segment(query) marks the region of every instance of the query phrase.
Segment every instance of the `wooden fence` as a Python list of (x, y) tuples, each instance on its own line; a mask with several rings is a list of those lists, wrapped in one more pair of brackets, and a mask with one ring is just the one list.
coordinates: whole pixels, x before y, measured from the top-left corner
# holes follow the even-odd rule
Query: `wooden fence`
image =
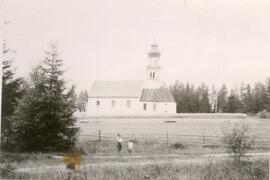
[[(219, 147), (224, 146), (224, 144), (222, 140), (222, 136), (217, 135), (199, 134), (189, 134), (171, 133), (167, 131), (166, 132), (158, 134), (158, 133), (141, 134), (137, 134), (131, 133), (121, 134), (121, 138), (122, 137), (124, 141), (128, 141), (129, 139), (133, 139), (134, 141), (138, 143), (145, 142), (156, 142), (170, 144), (178, 143), (190, 145), (199, 145), (204, 147), (209, 146), (214, 146)], [(103, 133), (100, 129), (97, 133), (89, 134), (80, 134), (79, 137), (80, 141), (88, 140), (99, 141), (116, 141), (116, 134), (108, 133)], [(266, 137), (254, 137), (252, 138), (254, 143), (253, 146), (257, 148), (270, 148), (270, 137), (264, 136)]]

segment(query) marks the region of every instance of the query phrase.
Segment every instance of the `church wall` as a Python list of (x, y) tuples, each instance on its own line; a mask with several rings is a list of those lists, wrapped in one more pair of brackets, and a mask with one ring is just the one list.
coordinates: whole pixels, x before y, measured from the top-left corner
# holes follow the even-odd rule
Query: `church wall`
[[(143, 114), (175, 114), (176, 112), (176, 103), (170, 102), (140, 102), (140, 113)], [(144, 109), (145, 105), (143, 104), (146, 104), (146, 110)]]
[[(89, 98), (88, 101), (87, 110), (87, 114), (92, 115), (101, 115), (120, 114), (138, 114), (139, 108), (139, 99), (137, 98)], [(131, 102), (130, 103), (130, 106), (128, 106), (127, 101)], [(97, 105), (97, 101), (99, 101), (99, 105)], [(113, 102), (114, 100), (114, 104)]]
[[(87, 107), (87, 111), (86, 111), (88, 115), (123, 115), (128, 114), (132, 115), (141, 114), (172, 114), (176, 113), (176, 103), (170, 102), (140, 102), (138, 98), (89, 98)], [(128, 108), (127, 101), (131, 102), (129, 107)], [(145, 111), (144, 107), (146, 103), (146, 109)], [(99, 101), (99, 105), (97, 105), (97, 101)], [(113, 106), (113, 102), (114, 100), (114, 104)]]
[(177, 104), (175, 103), (169, 102), (171, 103), (167, 103), (167, 107), (168, 113), (172, 114), (176, 113), (177, 109), (175, 108), (177, 108)]

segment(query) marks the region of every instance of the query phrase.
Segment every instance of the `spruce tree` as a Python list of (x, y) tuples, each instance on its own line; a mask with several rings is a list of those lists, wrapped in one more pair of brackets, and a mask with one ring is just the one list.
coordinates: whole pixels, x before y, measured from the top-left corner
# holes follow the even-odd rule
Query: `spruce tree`
[(262, 111), (267, 108), (267, 91), (264, 85), (265, 84), (260, 83), (256, 83), (253, 90), (254, 98), (254, 105), (255, 111), (256, 113)]
[(23, 85), (24, 83), (23, 78), (17, 78), (13, 77), (15, 76), (14, 70), (12, 70), (12, 61), (10, 60), (4, 60), (3, 63), (2, 85), (2, 107), (1, 111), (2, 119), (1, 133), (2, 131), (1, 140), (1, 145), (4, 150), (11, 150), (12, 148), (12, 117), (18, 105), (18, 102), (22, 97), (24, 93)]
[(209, 96), (208, 87), (203, 83), (200, 87), (201, 94), (199, 104), (199, 112), (202, 113), (209, 113), (211, 110), (211, 108)]
[(63, 77), (64, 73), (62, 69), (63, 62), (60, 58), (56, 46), (52, 45), (50, 51), (46, 52), (45, 60), (37, 67), (33, 71), (30, 76), (30, 82), (26, 94), (20, 103), (20, 105), (14, 117), (16, 124), (15, 128), (17, 133), (18, 146), (20, 151), (67, 151), (74, 145), (78, 128), (75, 127), (75, 122), (76, 120), (73, 115), (76, 110), (74, 96), (75, 92), (73, 87), (70, 89), (66, 89), (65, 82)]
[(171, 91), (176, 101), (177, 105), (177, 113), (187, 112), (186, 111), (186, 107), (185, 100), (186, 92), (185, 87), (183, 83), (181, 83), (177, 80), (173, 86), (172, 88), (171, 86)]
[(266, 86), (265, 84), (266, 90), (267, 99), (266, 108), (269, 113), (270, 111), (270, 79), (269, 77), (266, 81)]
[(251, 113), (251, 114), (255, 113), (254, 97), (253, 95), (251, 86), (248, 84), (246, 87), (246, 89), (244, 93), (243, 94), (242, 104), (244, 113)]
[(227, 96), (228, 92), (225, 84), (224, 83), (218, 93), (217, 102), (217, 108), (218, 112), (225, 112), (226, 107), (227, 103)]
[(237, 113), (241, 107), (240, 101), (238, 97), (237, 92), (235, 90), (231, 90), (230, 95), (229, 95), (227, 103), (225, 108), (225, 112), (230, 113)]

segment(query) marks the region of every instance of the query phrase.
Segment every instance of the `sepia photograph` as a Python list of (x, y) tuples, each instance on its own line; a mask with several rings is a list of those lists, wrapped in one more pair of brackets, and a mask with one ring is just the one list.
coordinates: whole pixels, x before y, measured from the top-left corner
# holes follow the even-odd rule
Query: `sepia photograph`
[(0, 0), (0, 58), (1, 62), (0, 95), (0, 179), (47, 180), (269, 180), (270, 138), (270, 1), (262, 0), (98, 0)]

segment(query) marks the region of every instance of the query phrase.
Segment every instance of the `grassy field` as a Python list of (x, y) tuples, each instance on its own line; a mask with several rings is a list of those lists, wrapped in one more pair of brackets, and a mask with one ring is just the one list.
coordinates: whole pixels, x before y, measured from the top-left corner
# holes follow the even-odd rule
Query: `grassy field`
[[(222, 137), (224, 128), (238, 122), (243, 121), (249, 126), (249, 134), (256, 141), (254, 145), (258, 147), (263, 147), (265, 146), (270, 147), (270, 119), (260, 119), (255, 117), (239, 118), (229, 118), (225, 117), (216, 119), (217, 118), (201, 118), (195, 117), (197, 118), (120, 118), (116, 119), (112, 118), (101, 118), (81, 119), (78, 121), (78, 125), (81, 129), (79, 139), (82, 143), (86, 140), (99, 140), (97, 139), (115, 141), (116, 136), (119, 132), (125, 141), (127, 141), (131, 138), (140, 141), (144, 141), (148, 140), (153, 141), (157, 141), (161, 143), (176, 143), (178, 142), (186, 144), (186, 143), (199, 145), (202, 144), (217, 145), (221, 143), (221, 137)], [(172, 123), (165, 123), (165, 121), (175, 121)]]
[(116, 166), (99, 166), (84, 168), (81, 172), (77, 173), (66, 172), (55, 170), (48, 172), (39, 173), (39, 172), (29, 174), (25, 173), (10, 174), (10, 178), (26, 179), (37, 180), (60, 180), (58, 179), (69, 180), (73, 179), (80, 180), (85, 180), (89, 179), (94, 180), (141, 180), (145, 179), (158, 180), (226, 180), (268, 180), (268, 162), (264, 160), (244, 161), (241, 170), (238, 169), (236, 164), (229, 160), (216, 162), (210, 161), (204, 164), (176, 164), (170, 163), (158, 164), (142, 165)]
[[(87, 155), (83, 156), (82, 167), (80, 173), (72, 173), (65, 170), (63, 160), (51, 158), (53, 154), (33, 153), (35, 154), (1, 154), (1, 176), (7, 178), (30, 179), (41, 180), (50, 179), (54, 180), (63, 179), (67, 179), (116, 180), (129, 180), (154, 179), (175, 180), (179, 179), (194, 180), (214, 180), (218, 179), (223, 180), (232, 180), (237, 179), (238, 175), (230, 161), (218, 158), (214, 159), (209, 158), (205, 158), (201, 161), (200, 155), (207, 154), (217, 154), (226, 152), (224, 148), (209, 148), (198, 146), (189, 146), (181, 144), (164, 144), (153, 142), (149, 142), (135, 143), (134, 151), (130, 156), (124, 146), (121, 156), (117, 154), (114, 142), (96, 141), (89, 141), (80, 145)], [(244, 171), (248, 171), (248, 175), (243, 176), (242, 180), (263, 180), (268, 178), (268, 161), (265, 159), (254, 159)], [(12, 171), (18, 168), (38, 168), (43, 171), (17, 172)], [(45, 167), (63, 166), (63, 169), (56, 168), (45, 170)], [(166, 157), (161, 155), (175, 155), (179, 155), (179, 159), (170, 156)], [(145, 162), (151, 162), (149, 165)], [(84, 166), (87, 164), (91, 166)], [(224, 159), (230, 159), (229, 157)]]
[[(122, 180), (160, 179), (207, 180), (231, 180), (238, 179), (239, 174), (236, 170), (235, 164), (228, 160), (212, 160), (207, 158), (203, 163), (197, 163), (193, 160), (207, 154), (219, 154), (226, 153), (226, 149), (222, 147), (195, 145), (188, 144), (182, 141), (171, 141), (163, 143), (155, 141), (144, 141), (141, 137), (148, 137), (166, 138), (166, 132), (169, 132), (170, 138), (173, 133), (180, 134), (195, 134), (222, 135), (222, 129), (229, 120), (231, 123), (244, 121), (250, 126), (250, 134), (257, 136), (263, 136), (270, 137), (270, 119), (249, 118), (244, 119), (212, 118), (143, 118), (112, 119), (110, 118), (102, 119), (82, 119), (77, 123), (81, 128), (81, 134), (92, 134), (92, 141), (90, 137), (85, 138), (81, 138), (77, 145), (85, 154), (83, 157), (83, 164), (87, 164), (90, 166), (83, 166), (80, 173), (71, 173), (66, 170), (64, 165), (63, 160), (53, 158), (54, 155), (63, 155), (63, 153), (56, 153), (46, 154), (42, 153), (26, 154), (16, 154), (4, 153), (0, 154), (0, 176), (5, 177), (42, 180), (49, 179), (95, 179), (99, 180), (103, 179), (114, 180), (118, 179)], [(268, 179), (268, 161), (265, 159), (254, 159), (251, 161), (246, 161), (243, 171), (242, 180), (261, 180)], [(20, 168), (27, 168), (45, 167), (62, 166), (63, 170), (53, 169), (48, 171), (22, 172), (15, 172), (14, 170)], [(116, 150), (115, 137), (117, 133), (121, 133), (124, 139), (123, 150), (120, 156)], [(130, 156), (127, 151), (126, 142), (132, 134), (135, 138), (134, 151)], [(114, 141), (107, 141), (102, 136), (102, 141), (97, 141), (98, 133), (100, 129), (103, 135), (111, 135)], [(175, 163), (176, 158), (168, 155), (177, 155), (180, 160), (187, 160), (188, 163)], [(269, 151), (269, 149), (252, 149), (251, 152), (264, 151)], [(175, 123), (165, 123), (165, 121), (174, 119)], [(110, 163), (116, 163), (118, 166), (111, 166)], [(152, 162), (149, 164), (143, 162), (145, 162)], [(168, 163), (160, 163), (169, 161)], [(162, 134), (162, 137), (158, 136)]]
[[(82, 157), (86, 163), (101, 163), (106, 160), (106, 157), (111, 156), (115, 156), (114, 160), (110, 158), (107, 160), (113, 160), (123, 162), (122, 156), (141, 156), (145, 157), (145, 161), (147, 159), (153, 160), (153, 155), (166, 155), (171, 154), (189, 156), (193, 156), (205, 154), (209, 154), (224, 153), (226, 152), (224, 148), (204, 148), (200, 146), (192, 146), (184, 145), (179, 143), (171, 144), (166, 145), (166, 144), (154, 142), (143, 142), (134, 144), (134, 148), (132, 154), (129, 154), (125, 145), (123, 148), (120, 156), (117, 151), (115, 142), (97, 141), (86, 141), (77, 145), (78, 149), (82, 149)], [(57, 154), (58, 156), (65, 155), (65, 153), (56, 153), (58, 152), (48, 154), (42, 153), (6, 153), (2, 152), (0, 155), (0, 164), (4, 164), (8, 163), (15, 168), (28, 168), (40, 166), (45, 166), (64, 165), (63, 160), (58, 158), (54, 158)], [(101, 159), (97, 158), (93, 158), (97, 156), (104, 156), (105, 158)], [(128, 159), (125, 161), (128, 162)]]
[[(193, 156), (205, 154), (226, 153), (226, 149), (219, 147), (207, 147), (188, 145), (183, 144), (179, 143), (166, 144), (155, 142), (143, 142), (139, 143), (135, 143), (134, 146), (133, 151), (131, 155), (133, 156), (140, 155), (164, 155), (169, 154), (184, 155), (188, 155)], [(118, 155), (118, 152), (116, 150), (116, 146), (115, 142), (109, 141), (100, 141), (102, 142), (94, 141), (85, 141), (84, 143), (80, 144), (80, 146), (86, 153), (89, 157), (96, 155), (102, 155), (106, 156), (113, 155)], [(130, 155), (127, 150), (127, 148), (124, 143), (122, 150), (121, 155)], [(258, 151), (260, 150), (256, 150), (256, 152)]]
[[(124, 135), (139, 134), (163, 134), (167, 132), (172, 133), (197, 134), (205, 133), (211, 135), (222, 135), (222, 128), (228, 122), (232, 123), (242, 121), (246, 122), (249, 126), (253, 135), (260, 136), (270, 136), (270, 119), (260, 119), (256, 117), (249, 117), (247, 118), (218, 118), (220, 119), (212, 118), (125, 118), (127, 119), (122, 118), (114, 119), (115, 118), (97, 119), (79, 119), (78, 125), (81, 129), (81, 134), (98, 134), (98, 130), (100, 130), (104, 133), (109, 134), (115, 134), (120, 133)], [(165, 121), (171, 121), (172, 119), (176, 123), (165, 123)]]

